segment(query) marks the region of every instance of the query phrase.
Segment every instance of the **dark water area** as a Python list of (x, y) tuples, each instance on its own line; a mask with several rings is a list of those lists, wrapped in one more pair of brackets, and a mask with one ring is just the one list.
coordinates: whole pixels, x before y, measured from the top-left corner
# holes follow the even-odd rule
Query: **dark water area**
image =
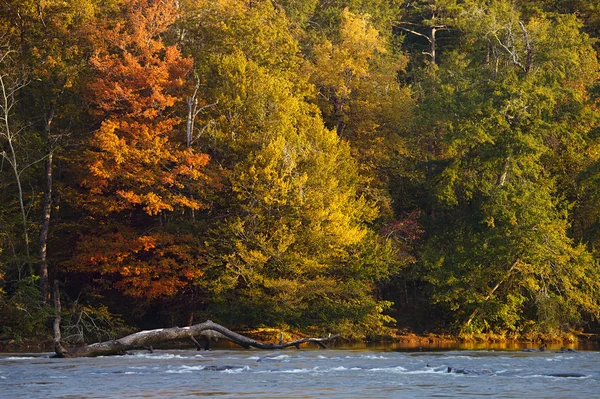
[(450, 349), (388, 346), (384, 347), (284, 350), (270, 351), (231, 349), (217, 349), (206, 353), (187, 350), (160, 350), (153, 353), (137, 352), (128, 356), (73, 359), (52, 359), (40, 354), (14, 354), (0, 353), (0, 398), (170, 398), (203, 397), (238, 398), (431, 398), (600, 398), (600, 352), (579, 347), (577, 352), (556, 352), (560, 346), (541, 352), (524, 352), (520, 350), (492, 349), (485, 349)]

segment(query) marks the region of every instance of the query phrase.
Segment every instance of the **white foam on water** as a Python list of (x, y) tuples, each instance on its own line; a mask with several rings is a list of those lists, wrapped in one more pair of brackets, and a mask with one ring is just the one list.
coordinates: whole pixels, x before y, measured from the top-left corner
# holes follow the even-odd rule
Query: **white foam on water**
[(0, 358), (0, 360), (22, 360), (37, 359), (34, 357), (8, 357), (4, 358)]
[(547, 375), (535, 374), (536, 375), (518, 376), (516, 377), (519, 378), (523, 379), (528, 378), (535, 378), (554, 379), (552, 380), (561, 379), (573, 379), (582, 380), (587, 379), (591, 377), (591, 375), (581, 376), (571, 376), (567, 377), (567, 376), (564, 377)]
[(397, 367), (381, 368), (377, 368), (367, 369), (370, 371), (380, 371), (390, 373), (404, 373), (408, 370), (407, 369), (401, 366), (395, 366)]
[(168, 366), (168, 370), (165, 372), (170, 373), (190, 373), (194, 371), (200, 371), (205, 369), (205, 366), (190, 366), (182, 365), (180, 366)]
[(257, 360), (262, 359), (258, 356), (251, 356), (246, 358), (248, 359), (246, 360)]
[(353, 367), (349, 368), (345, 367), (340, 367), (326, 368), (324, 369), (317, 366), (313, 368), (283, 369), (259, 370), (255, 372), (258, 374), (267, 373), (272, 374), (276, 374), (280, 373), (285, 374), (295, 374), (318, 373), (328, 373), (338, 371), (364, 371), (365, 369), (357, 367)]
[(8, 379), (4, 376), (0, 376), (0, 379)]
[(276, 373), (293, 374), (297, 374), (315, 372), (326, 372), (326, 370), (321, 369), (317, 366), (313, 368), (302, 368), (292, 369), (270, 370), (265, 370), (257, 371), (257, 373)]
[(342, 366), (338, 367), (335, 367), (328, 370), (329, 371), (353, 371), (362, 370), (361, 368), (357, 367), (353, 367), (349, 368)]
[(378, 359), (387, 359), (389, 358), (382, 355), (360, 355), (358, 356), (347, 356), (344, 358), (349, 359), (371, 359), (369, 360)]
[(291, 357), (290, 355), (277, 355), (279, 356), (272, 357), (268, 357), (268, 359), (275, 360), (280, 360), (287, 359)]
[(202, 370), (206, 367), (202, 366), (189, 366), (184, 365), (180, 366), (180, 369), (189, 370)]
[(190, 370), (167, 370), (166, 373), (182, 374), (183, 373), (191, 373), (194, 371)]
[(150, 353), (136, 353), (135, 356), (137, 357), (151, 359), (189, 359), (189, 357), (179, 355), (171, 354), (163, 354), (159, 355)]
[(229, 369), (221, 371), (224, 373), (233, 374), (234, 374), (243, 372), (251, 370), (249, 366), (244, 366), (243, 368)]
[(407, 371), (403, 372), (403, 374), (416, 374), (414, 375), (421, 374), (435, 374), (446, 373), (446, 371), (438, 370), (436, 372), (436, 369), (427, 369), (423, 370), (419, 370)]
[(318, 367), (316, 367), (312, 369), (304, 368), (299, 369), (283, 370), (278, 371), (276, 372), (283, 373), (289, 373), (293, 374), (300, 373), (308, 373), (313, 371), (317, 371)]
[(574, 359), (574, 356), (564, 356), (560, 355), (553, 358), (547, 358), (544, 360), (549, 361), (555, 361), (570, 360)]

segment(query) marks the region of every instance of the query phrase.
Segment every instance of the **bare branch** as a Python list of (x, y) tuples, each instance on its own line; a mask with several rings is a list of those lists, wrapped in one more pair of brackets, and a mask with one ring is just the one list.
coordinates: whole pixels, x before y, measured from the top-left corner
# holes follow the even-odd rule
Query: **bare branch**
[(524, 37), (526, 47), (527, 57), (525, 67), (524, 69), (526, 73), (530, 73), (529, 72), (531, 68), (532, 64), (533, 53), (528, 34), (526, 29), (524, 25), (520, 20), (519, 24)]
[(430, 43), (432, 43), (432, 39), (428, 36), (419, 32), (406, 28), (401, 27), (397, 27), (400, 29), (410, 33), (424, 38)]
[(178, 327), (137, 332), (117, 340), (107, 341), (61, 351), (57, 350), (57, 357), (88, 357), (114, 355), (122, 354), (126, 351), (141, 347), (150, 347), (156, 344), (168, 341), (185, 340), (194, 340), (197, 335), (208, 339), (215, 338), (225, 339), (246, 348), (254, 347), (260, 349), (284, 349), (290, 347), (299, 348), (302, 343), (314, 343), (326, 349), (326, 343), (333, 341), (340, 335), (333, 335), (323, 338), (304, 338), (286, 343), (281, 341), (277, 344), (261, 342), (236, 333), (218, 324), (208, 320), (206, 322), (182, 328)]
[(496, 39), (498, 43), (511, 57), (514, 65), (515, 65), (519, 67), (525, 71), (526, 69), (524, 65), (519, 61), (518, 54), (517, 54), (515, 49), (511, 49), (501, 41), (499, 37), (494, 33), (495, 34), (493, 34)]

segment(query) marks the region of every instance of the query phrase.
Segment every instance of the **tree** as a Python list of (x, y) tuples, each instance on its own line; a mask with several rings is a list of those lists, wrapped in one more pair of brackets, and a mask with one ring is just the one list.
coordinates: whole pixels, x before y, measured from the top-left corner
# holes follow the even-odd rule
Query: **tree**
[(94, 105), (94, 112), (101, 124), (90, 140), (92, 147), (81, 161), (88, 168), (81, 182), (84, 189), (81, 200), (96, 222), (92, 237), (85, 237), (78, 245), (77, 268), (120, 277), (115, 286), (128, 295), (149, 299), (172, 295), (200, 275), (194, 239), (187, 233), (170, 231), (170, 218), (207, 207), (201, 200), (207, 179), (203, 171), (209, 160), (208, 156), (187, 145), (185, 132), (177, 128), (182, 119), (177, 116), (177, 107), (187, 89), (187, 79), (192, 63), (191, 59), (183, 57), (175, 46), (165, 44), (162, 38), (179, 14), (174, 3), (142, 0), (128, 0), (122, 4), (123, 20), (110, 20), (95, 27), (96, 52), (89, 62), (95, 74), (87, 87), (90, 102)]
[[(25, 252), (27, 262), (30, 255), (30, 243), (28, 227), (28, 218), (26, 209), (22, 179), (23, 172), (30, 166), (19, 152), (19, 147), (23, 139), (24, 132), (28, 127), (15, 121), (15, 108), (19, 92), (27, 83), (25, 77), (19, 73), (18, 68), (11, 64), (11, 55), (12, 51), (6, 50), (0, 53), (0, 65), (2, 69), (0, 76), (0, 121), (1, 125), (0, 130), (0, 138), (2, 141), (3, 151), (0, 154), (3, 160), (9, 164), (17, 187), (17, 191), (16, 195), (18, 200), (21, 217), (21, 221)], [(7, 150), (3, 150), (6, 146)]]
[[(207, 313), (239, 325), (290, 325), (303, 328), (337, 325), (338, 329), (360, 335), (374, 331), (386, 322), (382, 312), (387, 303), (377, 299), (374, 282), (389, 275), (392, 264), (387, 264), (391, 251), (389, 245), (378, 240), (367, 224), (378, 215), (373, 204), (360, 195), (358, 169), (348, 146), (332, 131), (324, 127), (317, 108), (304, 100), (304, 94), (312, 89), (302, 77), (298, 43), (288, 33), (287, 22), (269, 2), (249, 4), (224, 1), (200, 3), (195, 15), (208, 17), (189, 20), (186, 29), (192, 50), (208, 57), (194, 56), (205, 61), (196, 66), (202, 81), (203, 99), (219, 105), (210, 109), (205, 118), (213, 122), (202, 141), (223, 169), (223, 190), (213, 208), (216, 217), (208, 220), (206, 273), (200, 284), (210, 293)], [(261, 48), (272, 49), (268, 61), (256, 47), (260, 39)], [(240, 15), (246, 16), (243, 24), (229, 24)], [(250, 42), (245, 35), (249, 25), (255, 30)], [(197, 40), (194, 34), (202, 34), (202, 40)], [(268, 24), (254, 22), (267, 20)], [(212, 45), (217, 40), (221, 46)]]
[(540, 16), (527, 22), (519, 20), (519, 13), (507, 2), (488, 7), (474, 1), (459, 25), (465, 44), (448, 54), (431, 84), (432, 89), (424, 100), (423, 112), (439, 111), (435, 114), (423, 114), (423, 118), (436, 120), (435, 127), (440, 138), (438, 150), (433, 158), (438, 163), (430, 175), (432, 200), (438, 212), (430, 215), (429, 238), (423, 256), (425, 279), (434, 286), (433, 299), (458, 316), (457, 322), (464, 330), (525, 333), (532, 324), (540, 331), (555, 333), (581, 321), (583, 315), (597, 315), (598, 292), (596, 267), (589, 253), (569, 236), (568, 212), (569, 208), (566, 167), (579, 169), (577, 154), (591, 128), (585, 89), (595, 80), (596, 60), (589, 38), (579, 30), (581, 26), (572, 15)]
[[(42, 2), (30, 0), (19, 1), (9, 0), (2, 3), (2, 17), (0, 22), (4, 34), (3, 39), (12, 50), (13, 63), (27, 84), (19, 90), (13, 118), (19, 119), (23, 127), (21, 144), (27, 143), (29, 161), (23, 163), (31, 166), (23, 176), (25, 185), (31, 188), (32, 193), (29, 206), (30, 234), (39, 231), (40, 237), (37, 271), (42, 302), (46, 304), (49, 294), (49, 277), (47, 252), (53, 203), (53, 173), (55, 156), (68, 135), (73, 133), (75, 123), (80, 117), (82, 111), (73, 105), (77, 102), (77, 84), (85, 65), (86, 41), (81, 28), (92, 18), (98, 7), (92, 0), (68, 0), (60, 2)], [(43, 201), (36, 197), (38, 192), (45, 192)], [(26, 146), (20, 145), (20, 152), (24, 151)]]
[(412, 118), (413, 99), (409, 90), (398, 82), (398, 73), (406, 67), (407, 59), (397, 52), (386, 34), (375, 29), (368, 15), (356, 15), (346, 9), (341, 12), (340, 27), (329, 38), (325, 36), (317, 40), (310, 52), (309, 76), (318, 91), (311, 100), (318, 105), (326, 125), (337, 132), (339, 136), (349, 142), (353, 155), (358, 161), (364, 181), (364, 193), (375, 200), (387, 216), (391, 214), (387, 191), (388, 171), (392, 168), (397, 155), (406, 149), (401, 135), (406, 131)]

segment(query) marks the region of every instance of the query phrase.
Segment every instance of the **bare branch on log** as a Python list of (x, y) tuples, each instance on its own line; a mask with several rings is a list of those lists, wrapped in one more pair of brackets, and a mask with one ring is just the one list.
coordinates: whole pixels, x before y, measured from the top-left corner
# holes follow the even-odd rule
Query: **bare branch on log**
[(196, 347), (201, 347), (194, 338), (200, 336), (208, 340), (217, 338), (224, 339), (237, 344), (245, 348), (272, 349), (283, 349), (292, 346), (298, 348), (304, 343), (314, 343), (325, 349), (327, 343), (339, 338), (339, 334), (323, 338), (305, 338), (285, 343), (280, 340), (279, 344), (261, 342), (236, 333), (218, 324), (209, 320), (205, 322), (187, 327), (177, 327), (153, 330), (141, 331), (116, 340), (102, 342), (66, 350), (56, 351), (58, 357), (87, 357), (117, 355), (123, 354), (130, 350), (141, 347), (146, 347), (170, 341), (189, 340), (196, 341)]

